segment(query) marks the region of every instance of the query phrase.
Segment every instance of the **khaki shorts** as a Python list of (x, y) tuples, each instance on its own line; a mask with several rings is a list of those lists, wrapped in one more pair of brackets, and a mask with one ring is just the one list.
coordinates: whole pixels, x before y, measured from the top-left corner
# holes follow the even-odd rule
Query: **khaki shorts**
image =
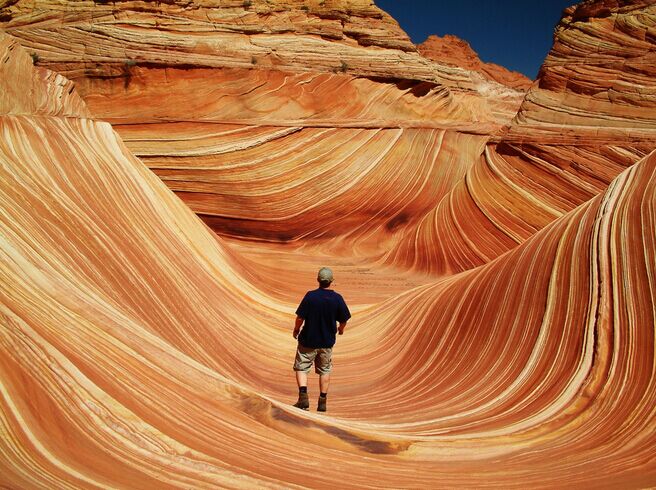
[(320, 375), (329, 374), (332, 368), (332, 348), (307, 348), (298, 343), (293, 370), (298, 371), (308, 372), (314, 362), (315, 368), (315, 372)]

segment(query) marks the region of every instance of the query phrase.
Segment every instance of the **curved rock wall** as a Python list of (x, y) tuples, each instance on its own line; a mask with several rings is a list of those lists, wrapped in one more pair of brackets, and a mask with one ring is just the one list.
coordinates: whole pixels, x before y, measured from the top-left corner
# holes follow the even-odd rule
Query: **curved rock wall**
[(614, 2), (592, 1), (568, 8), (556, 31), (554, 46), (546, 59), (536, 82), (528, 92), (512, 124), (491, 137), (484, 153), (450, 194), (421, 220), (416, 230), (404, 237), (402, 245), (389, 252), (388, 263), (402, 263), (438, 274), (462, 271), (484, 263), (515, 247), (547, 224), (602, 192), (622, 170), (656, 148), (656, 125), (654, 121), (654, 62), (655, 39), (652, 34), (656, 19), (656, 8), (649, 2)]
[(621, 137), (623, 132), (635, 138), (654, 138), (656, 92), (656, 53), (654, 49), (654, 36), (656, 9), (652, 2), (610, 2), (597, 0), (570, 7), (556, 29), (553, 46), (540, 71), (537, 84), (529, 90), (516, 118), (517, 124), (514, 128), (515, 132), (532, 131), (534, 126), (543, 131), (567, 137), (571, 133), (592, 140)]
[[(267, 108), (267, 82), (245, 95), (236, 90), (230, 104), (172, 93), (171, 105), (142, 81), (174, 73), (169, 68), (137, 67), (131, 81), (78, 78), (88, 109), (65, 79), (46, 70), (10, 37), (0, 35), (0, 255), (0, 485), (12, 488), (126, 488), (299, 487), (480, 488), (565, 487), (643, 488), (655, 485), (655, 285), (656, 146), (644, 118), (590, 135), (593, 125), (566, 124), (561, 134), (544, 121), (530, 127), (518, 118), (508, 131), (498, 132), (488, 119), (477, 121), (462, 92), (441, 99), (439, 88), (416, 104), (368, 107), (349, 97), (349, 104), (303, 104), (303, 96), (282, 97), (300, 104), (283, 112), (278, 92)], [(292, 317), (301, 293), (311, 288), (318, 264), (330, 264), (354, 315), (337, 345), (328, 414), (294, 410)], [(413, 85), (354, 79), (348, 74), (308, 75), (292, 72), (277, 79), (284, 87), (334, 87), (339, 81), (378, 100), (412, 98)], [(651, 5), (591, 2), (570, 11), (579, 31), (617, 15), (631, 25), (654, 23)], [(190, 81), (239, 79), (239, 69), (200, 72), (193, 68)], [(26, 11), (20, 1), (8, 7), (14, 28)], [(115, 114), (115, 128), (94, 118), (99, 108)], [(138, 119), (116, 104), (122, 93), (129, 97)], [(454, 114), (422, 126), (412, 114), (427, 120)], [(182, 119), (186, 100), (195, 118)], [(543, 85), (544, 96), (563, 96)], [(221, 233), (218, 237), (193, 211)], [(219, 120), (226, 110), (234, 120)], [(182, 8), (172, 1), (161, 8)]]
[[(652, 154), (616, 177), (607, 191), (551, 224), (510, 253), (480, 268), (395, 295), (376, 305), (360, 305), (357, 296), (350, 297), (358, 321), (340, 343), (336, 360), (339, 370), (329, 417), (300, 413), (288, 405), (290, 377), (285, 374), (293, 342), (285, 325), (293, 308), (243, 280), (239, 261), (155, 176), (130, 155), (107, 124), (79, 118), (2, 115), (3, 206), (2, 315), (1, 344), (3, 484), (21, 487), (166, 487), (324, 485), (335, 481), (334, 464), (350, 475), (345, 488), (375, 483), (386, 486), (489, 486), (589, 484), (643, 486), (653, 482), (655, 467), (650, 463), (654, 441), (653, 338), (654, 243), (653, 230), (656, 155)], [(264, 362), (244, 358), (244, 344)]]
[[(130, 148), (217, 231), (225, 235), (287, 242), (299, 238), (333, 237), (343, 233), (364, 215), (377, 220), (365, 228), (382, 228), (382, 237), (411, 224), (430, 211), (456, 177), (475, 161), (483, 139), (510, 121), (521, 101), (522, 93), (489, 81), (474, 72), (425, 59), (418, 54), (396, 22), (370, 2), (165, 2), (158, 5), (151, 2), (33, 2), (21, 0), (5, 7), (0, 15), (4, 28), (36, 56), (38, 67), (47, 67), (71, 78), (94, 116), (111, 122)], [(368, 199), (371, 189), (381, 185), (396, 197), (395, 203), (410, 197), (411, 204), (397, 209), (389, 201)], [(258, 187), (236, 199), (229, 183), (244, 177), (250, 179), (256, 172)], [(312, 167), (313, 179), (300, 186), (296, 181), (298, 171)], [(316, 222), (325, 212), (345, 217), (346, 222)], [(370, 254), (379, 254), (379, 239), (368, 233), (372, 243)], [(350, 182), (352, 172), (361, 173), (362, 187)], [(357, 202), (346, 192), (354, 186)], [(289, 170), (302, 161), (296, 172)]]

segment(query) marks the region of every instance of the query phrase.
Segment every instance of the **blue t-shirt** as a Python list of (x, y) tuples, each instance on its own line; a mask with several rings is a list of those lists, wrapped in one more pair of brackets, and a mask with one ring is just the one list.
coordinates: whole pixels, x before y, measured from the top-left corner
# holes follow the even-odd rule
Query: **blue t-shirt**
[(298, 338), (300, 344), (308, 348), (330, 348), (334, 346), (336, 340), (337, 322), (346, 322), (351, 316), (350, 312), (341, 295), (333, 290), (319, 288), (315, 290), (307, 292), (296, 311), (296, 315), (304, 319), (304, 326)]

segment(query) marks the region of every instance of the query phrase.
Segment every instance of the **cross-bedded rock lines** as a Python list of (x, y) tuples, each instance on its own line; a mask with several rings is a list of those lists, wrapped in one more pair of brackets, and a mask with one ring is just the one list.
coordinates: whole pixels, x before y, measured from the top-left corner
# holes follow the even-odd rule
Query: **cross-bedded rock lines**
[[(186, 1), (154, 2), (13, 2), (3, 7), (0, 50), (0, 484), (9, 488), (466, 487), (523, 488), (577, 486), (644, 488), (656, 482), (656, 366), (654, 344), (656, 273), (656, 159), (653, 117), (655, 10), (648, 2), (588, 2), (566, 10), (547, 61), (513, 120), (521, 95), (469, 72), (422, 59), (387, 17), (367, 2), (290, 2), (266, 15), (264, 2), (221, 2), (220, 7)], [(335, 349), (335, 371), (327, 415), (293, 409), (291, 321), (300, 294), (311, 287), (316, 268), (329, 262), (355, 316)], [(274, 42), (283, 64), (244, 68), (236, 51), (221, 63), (196, 63), (199, 55), (214, 58), (222, 39)], [(353, 66), (336, 72), (291, 55), (310, 43), (349, 45)], [(148, 34), (143, 50), (147, 64), (117, 66), (139, 31)], [(368, 72), (365, 53), (375, 53), (376, 66), (401, 74), (404, 59), (413, 78), (390, 80)], [(81, 38), (87, 48), (73, 61)], [(295, 30), (282, 30), (286, 14)]]

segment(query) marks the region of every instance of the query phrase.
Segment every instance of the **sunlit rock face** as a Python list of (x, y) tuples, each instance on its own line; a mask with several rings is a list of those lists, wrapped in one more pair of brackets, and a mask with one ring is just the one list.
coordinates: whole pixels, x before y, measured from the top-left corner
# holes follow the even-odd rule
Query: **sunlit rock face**
[[(215, 230), (232, 236), (286, 242), (304, 238), (327, 238), (352, 233), (350, 224), (364, 225), (369, 243), (362, 248), (369, 255), (389, 250), (388, 237), (418, 221), (460, 180), (482, 149), (484, 140), (512, 120), (524, 94), (486, 79), (477, 72), (426, 59), (419, 54), (395, 21), (369, 1), (255, 2), (115, 2), (109, 3), (20, 1), (3, 8), (4, 28), (38, 59), (37, 65), (55, 70), (73, 80), (93, 115), (112, 123), (130, 149)], [(254, 187), (235, 198), (233, 182), (252, 181)], [(385, 200), (370, 199), (372, 189), (387, 188)], [(343, 216), (348, 223), (315, 219), (327, 215)], [(375, 217), (375, 224), (363, 222), (362, 216)]]
[[(485, 106), (479, 91), (438, 84), (414, 102), (417, 81), (366, 79), (326, 71), (134, 66), (131, 77), (95, 78), (48, 60), (47, 50), (68, 49), (62, 38), (47, 49), (49, 14), (60, 29), (62, 19), (128, 5), (72, 4), (68, 15), (18, 2), (4, 9), (2, 19), (18, 37), (0, 36), (0, 424), (0, 486), (15, 488), (142, 488), (293, 487), (486, 488), (569, 487), (646, 488), (656, 483), (656, 407), (654, 340), (656, 146), (643, 117), (608, 131), (571, 121), (561, 135), (546, 122), (515, 121), (507, 130), (474, 110)], [(318, 266), (330, 264), (354, 316), (337, 345), (328, 412), (324, 415), (294, 410), (292, 318), (301, 293), (313, 287)], [(655, 25), (652, 6), (587, 3), (589, 14), (563, 19), (578, 31), (604, 33), (591, 28), (610, 16), (625, 15), (616, 25)], [(137, 4), (157, 12), (196, 4)], [(59, 67), (81, 88), (82, 99), (65, 78), (44, 68)], [(183, 88), (186, 76), (193, 95), (162, 91), (162, 86)], [(654, 50), (650, 27), (636, 38), (651, 40), (643, 56)], [(360, 96), (340, 97), (339, 82)], [(541, 96), (560, 97), (557, 87), (542, 89)], [(644, 76), (639, 92), (648, 95), (649, 79)], [(317, 396), (316, 378), (311, 378), (311, 397)], [(69, 30), (89, 33), (88, 23)]]
[(648, 138), (653, 141), (656, 124), (656, 53), (654, 47), (654, 21), (656, 6), (650, 1), (615, 2), (593, 1), (570, 7), (564, 11), (564, 16), (555, 31), (554, 44), (540, 71), (537, 84), (529, 91), (516, 118), (517, 124), (512, 131), (519, 136), (530, 126), (529, 134), (537, 129), (544, 140), (560, 142), (575, 140), (579, 142), (594, 142), (612, 139), (638, 140)]
[(602, 192), (620, 172), (656, 148), (655, 97), (656, 83), (654, 55), (656, 44), (653, 31), (656, 20), (656, 7), (650, 2), (621, 3), (596, 1), (565, 9), (563, 18), (556, 29), (554, 45), (511, 125), (489, 139), (482, 155), (468, 170), (465, 179), (421, 221), (414, 232), (406, 235), (402, 244), (389, 252), (388, 263), (405, 263), (437, 274), (458, 272), (483, 264), (515, 247), (547, 224)]
[(480, 83), (469, 71), (434, 63), (421, 56), (394, 19), (374, 5), (371, 0), (331, 0), (306, 2), (298, 0), (224, 0), (175, 0), (163, 2), (63, 2), (48, 0), (19, 0), (6, 3), (0, 12), (3, 27), (41, 57), (42, 65), (51, 67), (75, 80), (82, 77), (126, 77), (131, 67), (142, 66), (194, 68), (199, 67), (258, 69), (303, 72), (347, 73), (358, 76), (431, 82), (461, 90), (475, 90)]
[(426, 57), (435, 61), (456, 66), (480, 73), (486, 77), (499, 83), (515, 89), (526, 90), (531, 86), (532, 81), (524, 75), (518, 72), (512, 71), (494, 63), (485, 63), (480, 60), (477, 54), (467, 42), (453, 35), (447, 34), (442, 37), (434, 35), (429, 36), (424, 42), (417, 46), (419, 53)]
[(35, 115), (69, 117), (89, 117), (90, 114), (81, 98), (73, 90), (73, 85), (68, 79), (51, 71), (41, 68), (34, 68), (33, 62), (17, 41), (4, 34), (0, 39), (0, 49), (3, 54), (2, 63), (0, 67), (0, 82), (3, 90), (0, 94), (0, 113), (15, 115)]

